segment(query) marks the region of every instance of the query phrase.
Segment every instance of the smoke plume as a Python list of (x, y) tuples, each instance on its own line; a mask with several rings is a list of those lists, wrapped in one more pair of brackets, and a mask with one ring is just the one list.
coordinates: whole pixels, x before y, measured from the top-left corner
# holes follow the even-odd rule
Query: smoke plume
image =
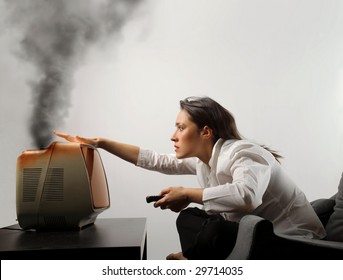
[(32, 90), (33, 100), (33, 110), (30, 122), (30, 132), (36, 147), (45, 147), (52, 141), (52, 130), (63, 123), (70, 106), (70, 96), (73, 85), (73, 75), (76, 68), (83, 59), (89, 46), (98, 42), (120, 35), (121, 28), (130, 17), (142, 0), (31, 0), (27, 1), (17, 0), (5, 0), (10, 16), (10, 22), (18, 28), (23, 36), (20, 45), (20, 56), (34, 65), (38, 73), (37, 79), (29, 83)]

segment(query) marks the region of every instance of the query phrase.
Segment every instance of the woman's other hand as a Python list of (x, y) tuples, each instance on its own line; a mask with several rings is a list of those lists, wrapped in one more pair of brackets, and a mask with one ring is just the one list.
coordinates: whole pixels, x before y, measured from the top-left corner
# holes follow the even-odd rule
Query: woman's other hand
[(188, 206), (192, 202), (200, 204), (203, 204), (202, 198), (203, 192), (203, 188), (187, 188), (179, 186), (169, 187), (162, 190), (160, 194), (165, 196), (163, 198), (157, 201), (154, 205), (155, 207), (159, 207), (162, 209), (169, 209), (175, 212), (179, 212)]
[(165, 195), (163, 199), (158, 200), (154, 205), (155, 207), (159, 207), (164, 210), (165, 209), (169, 209), (172, 211), (176, 212), (180, 212), (180, 211), (188, 206), (190, 202), (188, 199), (186, 192), (186, 188), (182, 187), (170, 187), (161, 191), (161, 194)]

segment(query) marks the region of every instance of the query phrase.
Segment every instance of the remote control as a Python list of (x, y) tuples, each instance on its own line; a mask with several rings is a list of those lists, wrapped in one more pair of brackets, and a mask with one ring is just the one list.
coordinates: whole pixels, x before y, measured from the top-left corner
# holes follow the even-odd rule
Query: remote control
[(160, 200), (160, 199), (164, 197), (164, 195), (153, 195), (151, 196), (147, 196), (146, 198), (146, 202), (149, 203)]

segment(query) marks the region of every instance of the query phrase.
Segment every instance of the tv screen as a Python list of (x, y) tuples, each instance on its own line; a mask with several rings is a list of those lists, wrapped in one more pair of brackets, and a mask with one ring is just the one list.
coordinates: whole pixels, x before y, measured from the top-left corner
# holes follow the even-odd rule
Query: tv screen
[(110, 199), (106, 175), (100, 155), (96, 148), (92, 146), (84, 144), (64, 142), (53, 142), (47, 148), (34, 150), (26, 150), (17, 158), (16, 185), (16, 197), (17, 217), (19, 225), (24, 229), (81, 229), (86, 226), (94, 223), (99, 214), (110, 207)]

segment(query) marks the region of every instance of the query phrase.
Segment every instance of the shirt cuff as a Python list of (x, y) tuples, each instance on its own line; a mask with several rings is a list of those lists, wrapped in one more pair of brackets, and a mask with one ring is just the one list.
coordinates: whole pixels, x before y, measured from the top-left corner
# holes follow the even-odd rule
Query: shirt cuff
[(136, 166), (141, 167), (143, 167), (147, 165), (147, 158), (149, 158), (149, 150), (141, 148), (139, 150), (138, 159), (136, 165)]

